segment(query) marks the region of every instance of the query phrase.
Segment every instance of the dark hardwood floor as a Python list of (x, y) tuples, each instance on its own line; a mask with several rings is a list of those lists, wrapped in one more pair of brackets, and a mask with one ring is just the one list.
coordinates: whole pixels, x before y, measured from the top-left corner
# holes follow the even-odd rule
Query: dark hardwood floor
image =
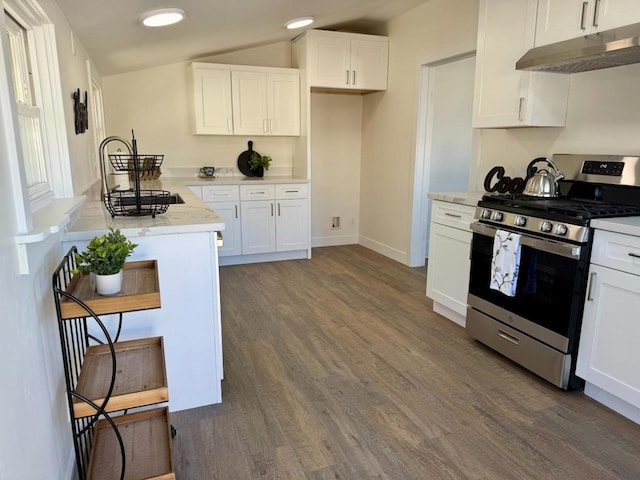
[(179, 435), (173, 440), (176, 475), (180, 480), (309, 479), (398, 479), (640, 479), (640, 427), (577, 392), (563, 392), (467, 337), (463, 329), (433, 312), (425, 293), (425, 269), (411, 269), (357, 245), (313, 249), (313, 260), (256, 264), (220, 268), (225, 375), (222, 404), (171, 414)]

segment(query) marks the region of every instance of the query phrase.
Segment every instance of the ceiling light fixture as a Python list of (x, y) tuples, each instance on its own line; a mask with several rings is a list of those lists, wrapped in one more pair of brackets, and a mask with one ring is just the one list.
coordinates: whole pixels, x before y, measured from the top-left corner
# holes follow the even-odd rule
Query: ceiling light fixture
[(185, 16), (184, 10), (177, 8), (165, 8), (146, 12), (140, 16), (140, 20), (143, 25), (149, 27), (158, 27), (171, 25), (179, 22), (183, 20)]
[(296, 29), (304, 27), (309, 25), (313, 23), (314, 22), (314, 18), (310, 16), (306, 16), (308, 17), (303, 17), (290, 20), (284, 24), (287, 29)]

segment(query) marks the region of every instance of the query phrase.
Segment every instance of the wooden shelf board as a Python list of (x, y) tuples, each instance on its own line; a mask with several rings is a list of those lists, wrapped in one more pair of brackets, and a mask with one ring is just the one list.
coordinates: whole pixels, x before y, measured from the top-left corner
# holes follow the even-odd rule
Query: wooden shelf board
[[(122, 291), (118, 294), (113, 296), (100, 296), (91, 288), (90, 274), (79, 274), (75, 275), (67, 288), (67, 292), (82, 301), (97, 315), (134, 311), (161, 307), (157, 262), (155, 259), (147, 261), (129, 262), (125, 263)], [(62, 318), (66, 319), (90, 316), (83, 307), (65, 297), (62, 297), (60, 306)]]
[[(113, 391), (105, 410), (109, 412), (168, 401), (168, 394), (163, 341), (162, 336), (115, 343), (116, 357), (116, 380)], [(76, 387), (76, 392), (88, 398), (98, 405), (101, 405), (108, 391), (111, 378), (112, 366), (111, 353), (108, 345), (89, 346)], [(88, 404), (76, 398), (73, 405), (76, 418), (95, 414), (96, 410)]]
[[(126, 462), (125, 479), (130, 480), (146, 479), (151, 480), (175, 480), (175, 475), (172, 454), (169, 414), (167, 407), (162, 407), (155, 409), (120, 416), (112, 418), (120, 433), (125, 447)], [(117, 438), (110, 424), (104, 419), (98, 422), (90, 457), (88, 480), (116, 480), (120, 479), (121, 461), (121, 455)]]

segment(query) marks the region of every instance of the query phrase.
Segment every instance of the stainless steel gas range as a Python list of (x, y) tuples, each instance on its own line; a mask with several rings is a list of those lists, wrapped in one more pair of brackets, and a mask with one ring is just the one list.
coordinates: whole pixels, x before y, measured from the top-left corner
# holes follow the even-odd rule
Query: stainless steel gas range
[[(583, 382), (574, 374), (585, 296), (588, 290), (588, 267), (593, 234), (590, 224), (591, 219), (640, 215), (640, 157), (601, 155), (554, 155), (553, 160), (558, 169), (564, 171), (564, 179), (558, 181), (558, 196), (549, 198), (514, 194), (485, 195), (478, 204), (472, 228), (471, 266), (466, 329), (471, 336), (561, 388), (581, 388)], [(514, 289), (500, 290), (493, 283), (496, 272), (496, 256), (508, 236), (513, 256), (506, 269), (513, 280)]]

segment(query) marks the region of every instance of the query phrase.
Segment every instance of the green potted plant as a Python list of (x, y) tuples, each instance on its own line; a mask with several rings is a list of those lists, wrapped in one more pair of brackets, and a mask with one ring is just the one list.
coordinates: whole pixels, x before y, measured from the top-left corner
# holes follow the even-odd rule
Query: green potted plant
[(131, 242), (121, 232), (110, 227), (109, 232), (101, 236), (92, 238), (84, 251), (75, 254), (76, 266), (74, 273), (91, 273), (95, 275), (96, 292), (101, 295), (115, 295), (121, 291), (123, 275), (122, 270), (127, 258), (138, 245)]
[(255, 177), (263, 177), (264, 173), (264, 170), (268, 170), (272, 161), (271, 157), (261, 155), (255, 152), (253, 152), (250, 158), (249, 163), (249, 168), (255, 172)]

